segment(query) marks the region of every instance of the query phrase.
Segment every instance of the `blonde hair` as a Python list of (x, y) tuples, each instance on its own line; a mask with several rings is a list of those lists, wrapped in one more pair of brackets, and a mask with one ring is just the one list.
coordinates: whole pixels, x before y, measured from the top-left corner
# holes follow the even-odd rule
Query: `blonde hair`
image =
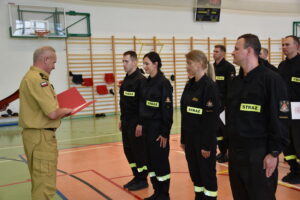
[(214, 68), (209, 62), (205, 53), (199, 50), (193, 50), (191, 51), (185, 55), (186, 59), (202, 63), (203, 68), (206, 72), (207, 76), (209, 76), (214, 82), (215, 80), (215, 72)]
[(51, 52), (55, 53), (55, 49), (53, 47), (49, 46), (44, 46), (42, 47), (41, 47), (35, 50), (35, 51), (33, 55), (33, 63), (36, 63), (40, 58), (46, 54), (46, 53)]

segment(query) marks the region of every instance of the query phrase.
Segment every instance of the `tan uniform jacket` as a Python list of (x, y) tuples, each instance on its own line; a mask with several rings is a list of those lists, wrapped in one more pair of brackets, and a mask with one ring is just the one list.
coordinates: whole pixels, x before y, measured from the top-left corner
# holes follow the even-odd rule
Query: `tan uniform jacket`
[(58, 104), (56, 96), (54, 89), (52, 85), (49, 81), (49, 74), (39, 68), (32, 66), (23, 78), (19, 88), (20, 92), (20, 108), (19, 125), (23, 128), (33, 128), (37, 129), (46, 128), (58, 128), (60, 124), (60, 119), (55, 120), (51, 120), (47, 115), (54, 111), (58, 108)]

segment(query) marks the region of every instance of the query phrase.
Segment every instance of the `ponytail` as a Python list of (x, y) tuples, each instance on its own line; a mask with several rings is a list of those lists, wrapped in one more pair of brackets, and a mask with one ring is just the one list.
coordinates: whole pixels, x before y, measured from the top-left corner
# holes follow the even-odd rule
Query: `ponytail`
[(207, 68), (206, 73), (208, 77), (210, 77), (215, 83), (215, 72), (214, 68), (210, 62), (207, 62)]
[[(215, 80), (215, 72), (214, 68), (210, 63), (207, 58), (207, 57), (204, 52), (203, 52), (199, 50), (193, 50), (191, 51), (185, 55), (186, 59), (187, 59), (200, 62), (203, 64), (203, 67), (207, 76), (211, 78), (214, 82)], [(205, 64), (206, 62), (206, 66)]]

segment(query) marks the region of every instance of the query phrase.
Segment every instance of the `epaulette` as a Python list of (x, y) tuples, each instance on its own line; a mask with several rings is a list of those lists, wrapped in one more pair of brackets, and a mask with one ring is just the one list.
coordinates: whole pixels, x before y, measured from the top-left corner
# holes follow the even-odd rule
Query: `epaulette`
[(48, 77), (42, 73), (39, 73), (42, 79), (45, 80), (49, 81)]

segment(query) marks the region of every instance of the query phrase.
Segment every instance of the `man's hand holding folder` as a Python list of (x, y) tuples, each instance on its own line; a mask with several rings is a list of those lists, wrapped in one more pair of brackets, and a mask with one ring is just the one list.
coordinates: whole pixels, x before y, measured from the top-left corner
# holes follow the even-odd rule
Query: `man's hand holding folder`
[(79, 112), (90, 105), (95, 102), (95, 100), (87, 102), (85, 100), (78, 91), (75, 87), (73, 87), (57, 95), (57, 97), (60, 109), (61, 108), (66, 108), (73, 109), (73, 110), (70, 114), (70, 115), (74, 115), (75, 113)]

